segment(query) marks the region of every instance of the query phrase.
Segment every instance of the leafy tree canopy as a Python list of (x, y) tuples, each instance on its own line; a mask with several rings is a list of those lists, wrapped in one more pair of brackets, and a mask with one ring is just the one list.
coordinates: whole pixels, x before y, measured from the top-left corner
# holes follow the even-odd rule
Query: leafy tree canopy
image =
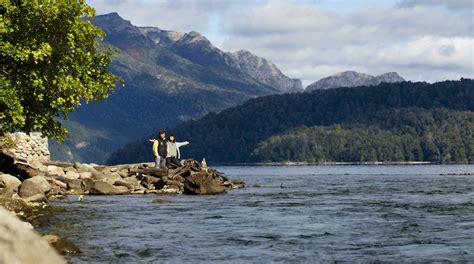
[(10, 131), (21, 130), (26, 132), (35, 131), (40, 131), (46, 136), (62, 141), (67, 135), (67, 130), (61, 126), (57, 119), (64, 118), (83, 102), (87, 102), (106, 98), (113, 88), (118, 80), (106, 67), (110, 64), (114, 50), (97, 46), (104, 36), (103, 32), (92, 24), (91, 20), (95, 15), (95, 10), (86, 4), (85, 0), (67, 1), (39, 1), (1, 0), (0, 6), (0, 135)]

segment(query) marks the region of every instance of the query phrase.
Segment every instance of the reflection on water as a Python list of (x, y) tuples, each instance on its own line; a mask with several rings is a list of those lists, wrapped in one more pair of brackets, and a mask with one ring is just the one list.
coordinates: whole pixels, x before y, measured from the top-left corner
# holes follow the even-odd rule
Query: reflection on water
[(152, 204), (155, 195), (135, 196), (87, 196), (84, 202), (54, 203), (55, 209), (51, 220), (56, 224), (47, 231), (61, 234), (73, 241), (83, 250), (83, 255), (69, 258), (75, 263), (88, 262), (108, 262), (119, 263), (142, 262), (296, 262), (335, 261), (392, 261), (400, 262), (441, 261), (468, 262), (474, 260), (474, 176), (439, 176), (443, 172), (474, 172), (474, 165), (441, 166), (433, 165), (401, 166), (364, 166), (222, 167), (218, 168), (233, 178), (240, 178), (247, 182), (249, 187), (218, 196), (162, 196), (171, 203)]

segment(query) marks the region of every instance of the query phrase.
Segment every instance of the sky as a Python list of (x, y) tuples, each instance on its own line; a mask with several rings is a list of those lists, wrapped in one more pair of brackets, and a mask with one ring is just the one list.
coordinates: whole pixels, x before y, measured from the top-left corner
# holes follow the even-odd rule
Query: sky
[(225, 51), (247, 50), (276, 64), (289, 77), (302, 79), (304, 87), (324, 77), (346, 70), (353, 70), (373, 75), (377, 75), (387, 72), (397, 72), (407, 80), (432, 82), (450, 79), (474, 78), (474, 0), (285, 0), (91, 0), (87, 0), (88, 4), (95, 8), (98, 14), (114, 12), (138, 26), (152, 26), (167, 30), (186, 32), (197, 31), (204, 35), (216, 46)]

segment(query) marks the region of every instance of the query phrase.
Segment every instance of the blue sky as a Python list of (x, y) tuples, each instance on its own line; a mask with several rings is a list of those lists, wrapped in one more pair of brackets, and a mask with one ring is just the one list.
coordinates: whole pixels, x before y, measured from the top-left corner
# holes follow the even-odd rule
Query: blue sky
[(407, 79), (415, 81), (422, 80), (431, 82), (446, 79), (473, 78), (474, 59), (473, 55), (474, 37), (474, 27), (473, 0), (295, 0), (291, 1), (275, 0), (183, 0), (89, 0), (88, 3), (96, 9), (98, 14), (117, 12), (126, 19), (139, 26), (154, 26), (164, 29), (184, 32), (197, 31), (203, 34), (216, 46), (226, 51), (244, 49), (272, 61), (289, 77), (302, 79), (305, 86), (323, 77), (345, 70), (355, 70), (375, 75), (391, 71), (398, 72)]

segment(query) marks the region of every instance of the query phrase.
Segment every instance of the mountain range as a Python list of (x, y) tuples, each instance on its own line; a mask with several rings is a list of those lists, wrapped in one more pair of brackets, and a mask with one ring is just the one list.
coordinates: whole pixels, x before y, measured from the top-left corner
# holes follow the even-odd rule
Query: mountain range
[[(187, 121), (172, 129), (178, 140), (186, 140), (192, 142), (181, 150), (182, 156), (199, 160), (204, 158), (211, 163), (230, 163), (300, 161), (312, 162), (329, 161), (341, 162), (390, 161), (470, 162), (474, 162), (474, 80), (462, 79), (458, 81), (445, 81), (432, 84), (421, 82), (382, 83), (375, 86), (362, 86), (355, 88), (320, 89), (307, 93), (298, 93), (279, 95), (272, 95), (251, 99), (244, 104), (227, 109), (218, 113), (211, 113), (198, 120)], [(122, 163), (149, 161), (151, 146), (146, 137), (125, 146), (110, 157), (109, 163)]]
[[(59, 160), (104, 163), (111, 153), (128, 143), (155, 132), (161, 128), (169, 128), (189, 120), (197, 119), (211, 112), (219, 112), (225, 109), (242, 103), (252, 98), (268, 95), (286, 93), (296, 93), (304, 91), (301, 80), (289, 78), (274, 64), (268, 60), (244, 50), (226, 52), (216, 47), (204, 36), (194, 30), (188, 33), (165, 30), (155, 27), (139, 27), (124, 19), (115, 12), (94, 18), (93, 23), (104, 31), (106, 36), (103, 43), (120, 51), (109, 68), (117, 75), (123, 78), (125, 87), (117, 86), (116, 91), (105, 100), (81, 106), (62, 123), (69, 129), (71, 137), (62, 144), (50, 140), (50, 147), (53, 159)], [(344, 86), (373, 85), (382, 82), (404, 81), (397, 73), (389, 73), (374, 77), (362, 73), (345, 72), (321, 80), (309, 86), (306, 90), (335, 88)]]
[(225, 52), (216, 47), (207, 39), (197, 32), (182, 33), (150, 27), (138, 27), (120, 17), (116, 12), (94, 18), (93, 23), (101, 28), (106, 34), (103, 44), (118, 49), (119, 53), (114, 59), (109, 69), (124, 80), (124, 87), (118, 86), (115, 93), (111, 94), (106, 100), (81, 106), (62, 123), (70, 130), (71, 138), (62, 144), (50, 140), (50, 148), (54, 159), (61, 160), (103, 163), (110, 153), (127, 143), (154, 132), (161, 128), (171, 127), (186, 120), (198, 118), (209, 112), (217, 112), (258, 96), (288, 92), (303, 91), (301, 81), (288, 78), (272, 63), (265, 59), (256, 56), (245, 50), (233, 53)]

